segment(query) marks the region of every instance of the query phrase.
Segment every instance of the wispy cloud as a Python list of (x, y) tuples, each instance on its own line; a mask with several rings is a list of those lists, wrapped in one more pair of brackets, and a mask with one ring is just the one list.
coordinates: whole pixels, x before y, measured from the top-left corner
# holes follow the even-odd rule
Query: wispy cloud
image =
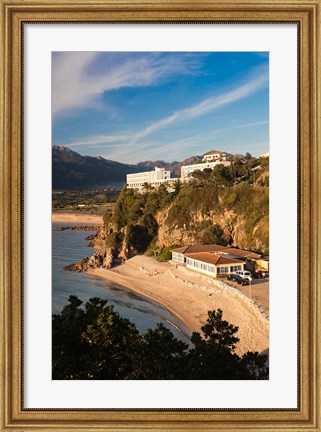
[(116, 135), (96, 135), (91, 137), (85, 138), (78, 140), (73, 141), (64, 145), (68, 146), (66, 147), (72, 148), (86, 146), (95, 146), (108, 145), (108, 149), (110, 146), (110, 144), (115, 144), (119, 145), (119, 143), (127, 143), (131, 136), (128, 132), (123, 134)]
[[(163, 158), (167, 160), (169, 155), (172, 154), (173, 148), (178, 153), (184, 153), (186, 158), (186, 152), (189, 151), (194, 154), (203, 154), (200, 148), (207, 144), (209, 145), (215, 145), (218, 138), (220, 139), (222, 133), (234, 130), (248, 128), (252, 128), (269, 124), (268, 120), (239, 124), (229, 127), (221, 128), (212, 130), (205, 133), (197, 134), (176, 140), (170, 140), (161, 143), (154, 140), (144, 145), (143, 153), (137, 148), (137, 156), (139, 160)], [(131, 136), (130, 131), (120, 135), (98, 135), (64, 144), (70, 148), (90, 147), (97, 150), (100, 156), (121, 161), (128, 162), (127, 158), (128, 152), (128, 142)], [(234, 152), (235, 142), (230, 146), (224, 146), (225, 150)]]
[[(72, 148), (77, 148), (82, 146), (102, 148), (103, 152), (109, 151), (108, 157), (118, 160), (124, 160), (124, 156), (134, 158), (134, 154), (144, 158), (147, 152), (153, 151), (156, 156), (157, 150), (157, 144), (154, 139), (147, 142), (146, 138), (154, 135), (161, 130), (168, 128), (180, 122), (192, 122), (192, 120), (237, 102), (250, 96), (268, 85), (268, 71), (266, 67), (256, 69), (248, 76), (246, 80), (229, 90), (209, 97), (196, 104), (171, 113), (170, 115), (154, 122), (142, 129), (137, 131), (125, 131), (120, 134), (98, 135), (67, 143), (65, 145)], [(158, 152), (164, 154), (165, 148), (168, 151), (184, 146), (192, 147), (199, 143), (208, 141), (222, 132), (242, 128), (259, 126), (268, 123), (267, 119), (263, 121), (244, 123), (225, 128), (217, 129), (205, 134), (185, 138), (176, 142), (170, 141), (159, 144), (163, 148)]]
[(200, 70), (201, 56), (196, 59), (187, 53), (181, 53), (177, 55), (154, 53), (150, 55), (139, 53), (123, 56), (118, 53), (74, 52), (53, 53), (52, 64), (52, 109), (53, 115), (58, 115), (61, 111), (73, 110), (90, 106), (96, 103), (100, 96), (107, 91), (119, 89), (123, 87), (137, 87), (148, 86), (170, 78), (176, 74), (195, 74)]
[[(215, 129), (206, 133), (198, 134), (177, 140), (171, 140), (167, 142), (163, 142), (160, 146), (157, 142), (153, 141), (144, 146), (144, 152), (143, 152), (145, 159), (151, 158), (156, 159), (163, 156), (167, 160), (169, 154), (171, 154), (173, 149), (175, 149), (176, 153), (184, 152), (186, 157), (186, 151), (190, 149), (193, 154), (201, 154), (203, 153), (200, 147), (204, 147), (203, 144), (213, 145), (217, 144), (219, 145), (221, 141), (221, 133), (228, 132), (235, 130), (249, 128), (254, 128), (257, 126), (261, 126), (269, 124), (268, 119), (263, 121), (260, 121), (235, 125), (230, 127)], [(231, 147), (224, 145), (224, 150), (233, 152), (235, 148), (235, 142)], [(117, 148), (117, 155), (121, 155), (123, 148)], [(220, 142), (215, 143), (219, 138)]]
[(155, 122), (133, 136), (132, 141), (128, 144), (134, 144), (158, 130), (175, 123), (193, 119), (201, 116), (233, 103), (249, 96), (264, 87), (268, 84), (268, 70), (260, 68), (255, 74), (250, 77), (248, 81), (234, 89), (220, 95), (216, 95), (205, 99), (199, 103), (195, 105), (175, 112), (169, 116)]

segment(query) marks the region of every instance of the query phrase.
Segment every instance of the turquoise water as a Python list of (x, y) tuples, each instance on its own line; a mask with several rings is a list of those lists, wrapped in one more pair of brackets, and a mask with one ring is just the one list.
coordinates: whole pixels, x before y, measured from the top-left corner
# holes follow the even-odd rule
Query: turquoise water
[(182, 330), (185, 326), (174, 315), (158, 304), (142, 297), (119, 285), (96, 277), (90, 276), (85, 273), (72, 272), (64, 270), (64, 266), (75, 262), (85, 257), (90, 257), (95, 249), (86, 246), (89, 242), (84, 239), (94, 232), (88, 231), (77, 231), (73, 230), (55, 231), (59, 226), (65, 225), (64, 224), (53, 223), (52, 242), (52, 313), (59, 313), (66, 304), (70, 295), (77, 295), (84, 303), (92, 297), (99, 297), (107, 300), (122, 317), (127, 318), (134, 323), (140, 332), (144, 332), (148, 328), (155, 328), (157, 323), (161, 322), (172, 331), (175, 336), (187, 343), (189, 339), (186, 335), (187, 332)]

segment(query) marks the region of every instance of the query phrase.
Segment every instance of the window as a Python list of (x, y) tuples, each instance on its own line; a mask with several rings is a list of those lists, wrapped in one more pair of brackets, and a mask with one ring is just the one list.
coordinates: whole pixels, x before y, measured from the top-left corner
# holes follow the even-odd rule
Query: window
[(229, 272), (229, 267), (218, 267), (217, 269), (217, 273), (222, 274), (224, 274)]
[(240, 270), (242, 270), (242, 266), (240, 265), (236, 265), (238, 266), (231, 266), (231, 270), (230, 271), (232, 272)]
[(180, 262), (184, 262), (184, 256), (181, 254), (173, 252), (173, 260)]

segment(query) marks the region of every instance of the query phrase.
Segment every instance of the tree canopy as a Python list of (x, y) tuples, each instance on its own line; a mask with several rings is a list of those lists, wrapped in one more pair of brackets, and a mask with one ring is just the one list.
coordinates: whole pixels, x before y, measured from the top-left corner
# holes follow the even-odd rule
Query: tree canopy
[(267, 357), (256, 352), (249, 352), (241, 357), (234, 352), (239, 340), (236, 336), (238, 328), (223, 319), (221, 310), (209, 311), (206, 324), (201, 328), (203, 334), (193, 333), (190, 347), (173, 336), (171, 331), (162, 324), (158, 324), (156, 329), (149, 329), (141, 335), (134, 324), (119, 315), (107, 301), (99, 298), (92, 298), (85, 304), (76, 296), (70, 296), (69, 301), (60, 314), (52, 315), (53, 345), (52, 373), (53, 379), (81, 380), (88, 379), (111, 379), (115, 380), (146, 379), (186, 379), (268, 379)]

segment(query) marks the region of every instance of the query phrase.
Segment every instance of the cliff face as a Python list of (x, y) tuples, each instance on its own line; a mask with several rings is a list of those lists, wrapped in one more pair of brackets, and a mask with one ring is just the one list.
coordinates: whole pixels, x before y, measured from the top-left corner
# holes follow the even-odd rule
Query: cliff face
[(195, 227), (191, 229), (166, 224), (166, 212), (162, 212), (158, 214), (157, 219), (160, 225), (158, 232), (158, 244), (161, 246), (169, 246), (175, 244), (179, 244), (183, 245), (190, 244), (197, 244), (201, 242), (202, 237), (206, 231), (206, 228), (202, 230), (202, 225), (217, 225), (221, 227), (223, 231), (223, 239), (226, 244), (236, 246), (243, 249), (251, 249), (249, 250), (268, 252), (269, 233), (268, 216), (261, 219), (253, 227), (249, 227), (248, 221), (243, 214), (239, 215), (234, 211), (227, 210), (219, 215), (211, 214), (204, 217), (199, 214), (190, 214), (190, 225)]
[(267, 253), (269, 248), (269, 201), (268, 188), (256, 187), (245, 183), (227, 188), (218, 188), (213, 184), (208, 184), (189, 186), (180, 192), (169, 207), (159, 212), (157, 216), (158, 226), (158, 240), (160, 245), (201, 243), (205, 244), (216, 243), (236, 246), (242, 248)]

